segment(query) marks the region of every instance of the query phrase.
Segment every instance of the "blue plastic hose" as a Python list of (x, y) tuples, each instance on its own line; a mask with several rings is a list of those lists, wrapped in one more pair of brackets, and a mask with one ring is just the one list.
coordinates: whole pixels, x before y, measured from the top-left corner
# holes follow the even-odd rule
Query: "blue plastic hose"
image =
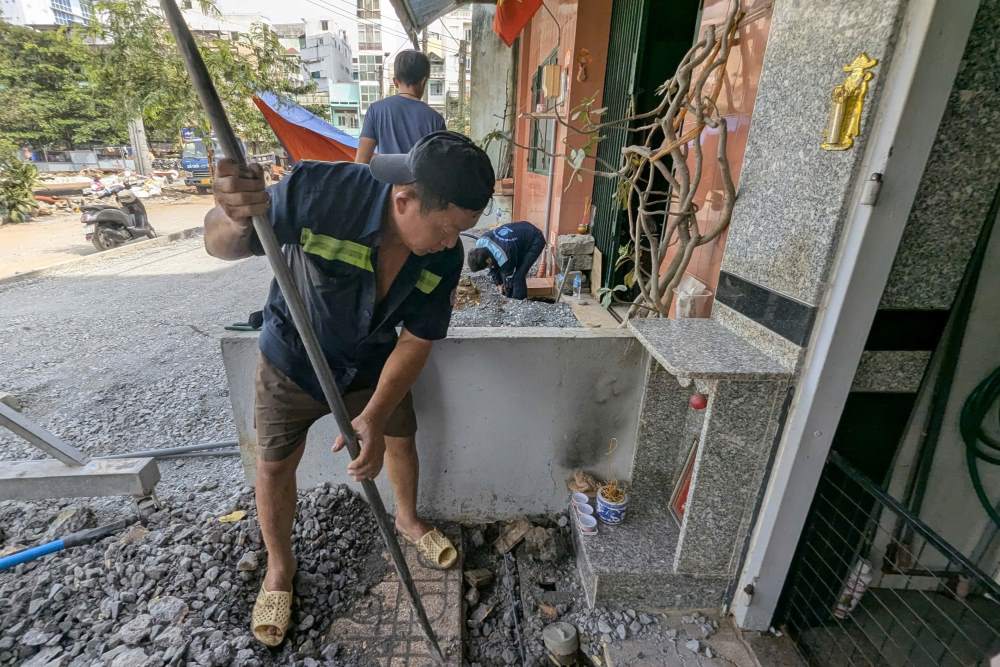
[(137, 517), (129, 517), (106, 525), (79, 531), (65, 535), (61, 538), (19, 551), (13, 554), (0, 558), (0, 572), (5, 570), (50, 554), (72, 547), (97, 541), (118, 532), (138, 520)]
[(0, 558), (0, 571), (6, 570), (15, 566), (64, 549), (66, 546), (62, 538), (22, 550), (4, 557)]

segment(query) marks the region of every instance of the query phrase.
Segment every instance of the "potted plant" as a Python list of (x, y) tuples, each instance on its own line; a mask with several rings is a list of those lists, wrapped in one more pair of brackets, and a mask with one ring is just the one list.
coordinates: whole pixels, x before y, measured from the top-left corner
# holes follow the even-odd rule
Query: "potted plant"
[(624, 520), (629, 498), (623, 486), (615, 479), (604, 484), (599, 488), (597, 498), (597, 515), (603, 523), (612, 525), (622, 523)]
[[(607, 481), (599, 487), (597, 495), (597, 515), (603, 523), (611, 525), (623, 523), (629, 499), (624, 486), (610, 474)], [(611, 461), (610, 457), (617, 447), (617, 438), (611, 438), (608, 454), (609, 473), (611, 472)]]

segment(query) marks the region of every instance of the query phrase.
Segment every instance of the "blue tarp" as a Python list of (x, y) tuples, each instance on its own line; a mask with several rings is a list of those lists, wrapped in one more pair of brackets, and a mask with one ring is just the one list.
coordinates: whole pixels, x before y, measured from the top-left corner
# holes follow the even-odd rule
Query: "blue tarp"
[(340, 130), (325, 120), (286, 98), (279, 98), (276, 94), (269, 92), (261, 92), (257, 97), (284, 120), (292, 124), (332, 140), (354, 150), (358, 148), (358, 139)]

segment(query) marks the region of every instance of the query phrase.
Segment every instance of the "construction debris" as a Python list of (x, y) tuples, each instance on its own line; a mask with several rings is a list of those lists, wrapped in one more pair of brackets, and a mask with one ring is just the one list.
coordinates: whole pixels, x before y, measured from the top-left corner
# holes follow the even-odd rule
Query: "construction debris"
[(456, 289), (456, 299), (454, 307), (458, 310), (470, 307), (478, 306), (480, 302), (480, 291), (472, 281), (470, 277), (467, 275), (461, 278)]
[(468, 570), (464, 572), (464, 579), (469, 586), (477, 589), (485, 586), (491, 583), (494, 577), (493, 573), (489, 570), (481, 567), (480, 569)]
[(523, 540), (532, 527), (531, 523), (525, 519), (520, 519), (508, 524), (499, 537), (494, 543), (494, 547), (498, 554), (502, 555), (508, 552)]
[[(615, 660), (613, 664), (685, 664), (693, 657), (685, 648), (685, 642), (698, 641), (698, 656), (707, 658), (711, 650), (704, 629), (717, 627), (716, 622), (697, 613), (681, 619), (630, 608), (589, 608), (577, 572), (575, 560), (570, 547), (572, 526), (560, 526), (557, 517), (532, 520), (521, 542), (503, 556), (492, 546), (520, 524), (494, 524), (466, 530), (464, 561), (467, 574), (482, 570), (497, 573), (493, 581), (477, 589), (477, 604), (467, 606), (465, 663), (473, 666), (554, 664), (554, 660), (544, 643), (544, 629), (555, 622), (564, 622), (576, 627), (580, 651), (575, 657), (577, 665), (601, 665), (608, 650), (619, 656), (635, 655), (641, 646), (647, 657), (631, 662)], [(537, 544), (554, 543), (555, 559), (543, 560), (550, 555), (537, 549)], [(507, 574), (504, 560), (516, 553), (516, 569), (512, 577)], [(478, 532), (484, 537), (479, 547), (472, 544)], [(522, 645), (525, 653), (523, 661), (519, 652)]]
[[(451, 327), (556, 327), (561, 328), (582, 326), (568, 304), (562, 303), (555, 304), (538, 301), (509, 299), (503, 296), (484, 273), (473, 275), (465, 274), (463, 281), (466, 277), (479, 294), (477, 304), (458, 307), (458, 294), (456, 294), (456, 307), (452, 314)], [(466, 286), (467, 294), (472, 290)]]
[[(364, 501), (344, 487), (323, 486), (301, 495), (294, 535), (298, 568), (295, 583), (295, 625), (283, 647), (273, 652), (253, 640), (246, 625), (265, 569), (256, 564), (265, 556), (254, 510), (250, 510), (247, 519), (233, 524), (219, 524), (212, 512), (197, 513), (185, 503), (152, 515), (145, 533), (134, 538), (114, 537), (42, 560), (18, 566), (0, 578), (0, 664), (119, 665), (172, 664), (229, 665), (313, 665), (321, 663), (353, 664), (325, 634), (331, 623), (386, 573), (376, 524)], [(50, 525), (9, 506), (0, 508), (0, 519), (8, 528), (10, 542), (33, 543)], [(248, 491), (231, 499), (235, 507), (253, 508), (252, 496)]]

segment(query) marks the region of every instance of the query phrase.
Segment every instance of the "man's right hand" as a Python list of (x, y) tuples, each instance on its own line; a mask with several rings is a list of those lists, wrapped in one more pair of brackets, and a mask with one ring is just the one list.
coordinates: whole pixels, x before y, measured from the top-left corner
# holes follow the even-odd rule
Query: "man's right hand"
[(269, 206), (269, 196), (265, 191), (263, 171), (260, 165), (253, 164), (246, 168), (240, 168), (232, 159), (221, 159), (217, 165), (213, 186), (215, 201), (230, 220), (242, 225), (251, 225), (251, 216), (263, 216), (267, 214)]

